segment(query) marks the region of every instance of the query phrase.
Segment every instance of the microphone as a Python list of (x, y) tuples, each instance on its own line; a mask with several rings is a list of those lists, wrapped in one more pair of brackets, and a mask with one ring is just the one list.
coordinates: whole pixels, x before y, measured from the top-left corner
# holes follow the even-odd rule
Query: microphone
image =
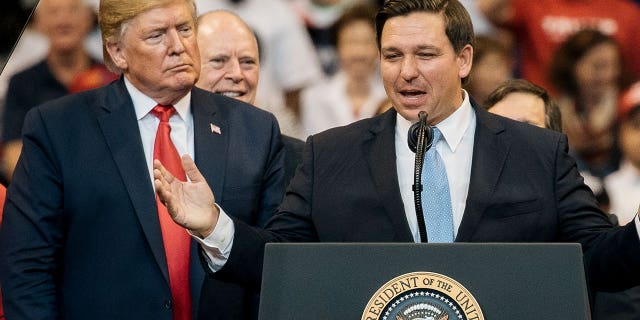
[(414, 183), (412, 187), (414, 194), (414, 201), (417, 220), (420, 237), (421, 242), (428, 242), (428, 240), (422, 207), (421, 194), (423, 187), (421, 180), (425, 152), (432, 147), (433, 139), (433, 128), (427, 124), (428, 113), (421, 111), (419, 113), (419, 121), (411, 126), (408, 133), (408, 144), (410, 149), (416, 154), (415, 158), (414, 175)]
[(419, 115), (419, 121), (415, 123), (409, 128), (408, 135), (408, 145), (411, 151), (415, 153), (416, 152), (419, 138), (419, 132), (421, 128), (426, 128), (425, 135), (426, 141), (426, 145), (424, 145), (423, 152), (426, 152), (431, 147), (433, 140), (433, 128), (427, 125), (428, 114), (424, 111), (420, 111), (418, 117)]

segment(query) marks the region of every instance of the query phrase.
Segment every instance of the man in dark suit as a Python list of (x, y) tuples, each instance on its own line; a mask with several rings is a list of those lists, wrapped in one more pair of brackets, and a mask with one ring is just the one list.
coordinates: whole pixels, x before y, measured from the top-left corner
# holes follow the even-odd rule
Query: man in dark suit
[[(172, 239), (186, 239), (186, 252), (177, 250), (178, 258), (168, 253), (175, 244), (165, 236), (165, 230), (174, 225), (164, 210), (170, 224), (163, 223), (163, 205), (156, 201), (152, 180), (152, 163), (161, 139), (155, 132), (166, 132), (175, 148), (174, 155), (187, 154), (197, 162), (206, 180), (215, 190), (217, 205), (231, 216), (252, 225), (263, 224), (275, 211), (284, 194), (283, 174), (283, 149), (277, 122), (272, 115), (245, 103), (193, 87), (199, 76), (200, 62), (196, 39), (196, 10), (192, 0), (102, 0), (100, 11), (100, 22), (108, 65), (122, 73), (121, 79), (105, 87), (52, 101), (34, 109), (27, 115), (23, 132), (24, 149), (9, 190), (0, 238), (0, 271), (6, 316), (12, 319), (194, 319), (204, 274), (198, 262), (195, 243), (182, 228), (176, 228), (181, 234), (171, 234)], [(156, 117), (157, 108), (176, 112), (168, 120)], [(217, 313), (199, 315), (207, 319), (217, 319)]]
[[(241, 18), (234, 13), (224, 10), (215, 10), (201, 14), (198, 18), (198, 39), (201, 61), (201, 77), (195, 85), (203, 89), (228, 96), (255, 106), (260, 75), (260, 52), (258, 42), (254, 32)], [(285, 186), (288, 184), (301, 160), (304, 141), (286, 135), (282, 135), (285, 152)]]
[[(268, 224), (265, 230), (253, 229), (236, 220), (228, 227), (229, 217), (208, 204), (213, 198), (204, 182), (184, 183), (177, 181), (157, 161), (154, 165), (155, 183), (159, 196), (167, 202), (178, 223), (193, 231), (194, 235), (204, 238), (205, 260), (216, 276), (259, 286), (261, 271), (260, 262), (266, 241), (389, 242), (433, 241), (482, 242), (576, 242), (582, 244), (585, 256), (585, 270), (592, 289), (617, 290), (640, 284), (640, 238), (638, 218), (626, 226), (614, 228), (600, 210), (590, 190), (584, 185), (573, 160), (567, 153), (567, 141), (565, 135), (491, 114), (475, 103), (462, 88), (462, 83), (469, 73), (473, 54), (473, 26), (463, 6), (457, 0), (389, 0), (380, 10), (376, 18), (383, 83), (394, 108), (379, 116), (344, 127), (332, 129), (308, 138), (301, 166), (292, 180), (278, 213)], [(423, 199), (434, 199), (434, 190), (447, 188), (448, 216), (425, 220), (427, 225), (448, 218), (450, 222), (441, 224), (442, 229), (448, 228), (450, 238), (432, 238), (436, 232), (427, 232), (428, 239), (420, 236), (412, 190), (414, 157), (407, 144), (407, 129), (418, 120), (419, 111), (428, 112), (428, 122), (443, 139), (434, 140), (433, 148), (443, 162), (446, 179), (437, 184), (432, 180), (424, 182)], [(204, 196), (205, 201), (189, 201), (176, 190), (190, 188), (196, 194)], [(185, 162), (187, 170), (197, 173), (194, 162)], [(434, 162), (426, 162), (425, 167), (433, 166)]]
[[(233, 13), (225, 10), (217, 10), (204, 13), (198, 17), (198, 40), (201, 62), (201, 75), (195, 86), (203, 89), (224, 95), (250, 104), (255, 105), (260, 69), (260, 60), (257, 40), (253, 32), (240, 17)], [(200, 308), (201, 314), (210, 314), (215, 313), (218, 319), (231, 319), (235, 320), (250, 319), (257, 319), (259, 299), (259, 295), (254, 291), (231, 282), (226, 282), (207, 277), (203, 285), (202, 298), (203, 303)], [(285, 152), (284, 160), (285, 186), (287, 185), (301, 159), (304, 142), (292, 137), (281, 135)]]

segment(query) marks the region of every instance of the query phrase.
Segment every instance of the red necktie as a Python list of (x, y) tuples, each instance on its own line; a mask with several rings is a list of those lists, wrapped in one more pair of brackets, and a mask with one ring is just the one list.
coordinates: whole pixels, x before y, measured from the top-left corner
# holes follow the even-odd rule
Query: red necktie
[[(161, 203), (156, 195), (159, 218), (167, 261), (170, 281), (170, 285), (173, 302), (173, 320), (191, 320), (191, 301), (189, 280), (190, 238), (186, 231), (172, 220), (166, 207)], [(153, 158), (161, 161), (164, 166), (179, 180), (186, 181), (186, 176), (183, 170), (180, 157), (170, 137), (171, 128), (169, 122), (170, 117), (177, 112), (173, 106), (158, 105), (152, 109), (151, 113), (160, 119), (155, 141)]]

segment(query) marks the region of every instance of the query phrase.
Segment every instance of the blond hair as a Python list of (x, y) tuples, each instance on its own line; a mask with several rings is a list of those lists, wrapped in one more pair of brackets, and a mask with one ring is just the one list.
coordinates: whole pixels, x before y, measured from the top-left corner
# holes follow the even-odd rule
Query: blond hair
[(107, 44), (118, 42), (125, 31), (127, 23), (138, 15), (151, 9), (162, 7), (176, 3), (188, 3), (192, 8), (192, 16), (195, 25), (197, 18), (197, 10), (194, 0), (101, 0), (99, 8), (98, 19), (102, 37), (104, 62), (109, 69), (117, 73), (121, 73), (121, 71), (115, 64), (107, 51)]

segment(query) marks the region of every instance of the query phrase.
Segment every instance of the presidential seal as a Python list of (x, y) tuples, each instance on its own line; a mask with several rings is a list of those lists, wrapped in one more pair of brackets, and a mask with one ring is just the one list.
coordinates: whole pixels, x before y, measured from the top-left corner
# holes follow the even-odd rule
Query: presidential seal
[(480, 307), (475, 299), (466, 288), (456, 281), (446, 276), (430, 272), (414, 272), (399, 276), (388, 282), (375, 293), (368, 303), (360, 320), (485, 320)]

